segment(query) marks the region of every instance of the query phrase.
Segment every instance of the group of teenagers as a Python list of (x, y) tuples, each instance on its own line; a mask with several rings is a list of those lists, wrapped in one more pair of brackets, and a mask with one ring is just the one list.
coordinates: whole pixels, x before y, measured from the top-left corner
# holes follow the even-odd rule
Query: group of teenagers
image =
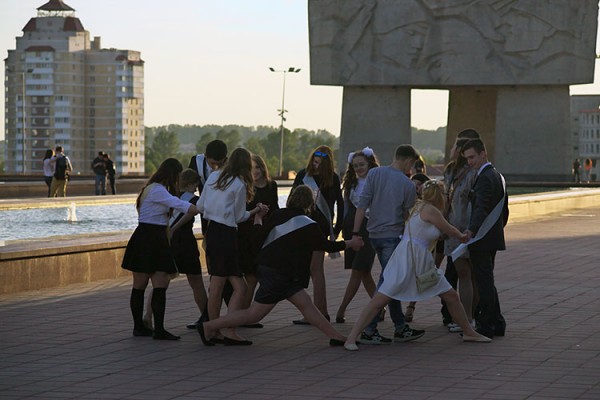
[[(264, 159), (238, 147), (227, 157), (227, 146), (219, 139), (209, 143), (204, 154), (193, 156), (186, 170), (177, 159), (165, 159), (140, 192), (136, 204), (140, 221), (126, 248), (122, 266), (133, 273), (130, 307), (134, 322), (133, 336), (149, 336), (159, 340), (176, 340), (180, 338), (164, 329), (166, 291), (172, 277), (178, 273), (186, 274), (201, 316), (187, 327), (197, 329), (204, 345), (251, 345), (251, 341), (239, 335), (237, 326), (262, 327), (259, 322), (282, 300), (289, 300), (301, 313), (303, 318), (292, 322), (312, 325), (329, 337), (329, 344), (353, 351), (358, 349), (357, 344), (381, 344), (410, 341), (423, 336), (425, 331), (410, 328), (416, 302), (437, 296), (442, 298), (444, 322), (452, 332), (461, 332), (464, 342), (490, 342), (494, 335), (503, 336), (506, 324), (501, 314), (493, 273), (496, 251), (504, 249), (503, 229), (508, 217), (507, 197), (502, 176), (488, 161), (485, 146), (476, 131), (470, 129), (459, 133), (452, 151), (452, 160), (445, 169), (443, 182), (420, 173), (411, 175), (419, 156), (411, 145), (399, 145), (391, 165), (381, 167), (372, 149), (367, 147), (349, 154), (347, 169), (342, 181), (334, 171), (333, 151), (327, 146), (320, 146), (311, 152), (306, 167), (298, 172), (284, 209), (278, 206), (277, 184), (270, 178)], [(362, 283), (371, 298), (347, 336), (339, 332), (331, 322), (328, 314), (324, 265), (325, 251), (334, 257), (343, 250), (345, 268), (352, 270), (343, 300), (336, 314), (335, 323), (344, 323), (346, 309)], [(210, 278), (207, 297), (203, 282), (198, 247), (192, 228), (196, 214), (201, 214), (207, 268)], [(448, 256), (446, 279), (440, 272), (436, 283), (425, 289), (417, 287), (416, 277), (435, 262), (439, 266), (444, 254)], [(394, 339), (383, 337), (376, 328), (387, 308), (394, 325)], [(376, 255), (383, 268), (377, 285), (370, 274)], [(144, 311), (144, 294), (150, 281), (153, 288)], [(227, 305), (227, 315), (219, 316), (224, 299)], [(305, 291), (312, 279), (313, 299)], [(410, 302), (405, 316), (400, 301)], [(336, 240), (341, 232), (344, 240)]]

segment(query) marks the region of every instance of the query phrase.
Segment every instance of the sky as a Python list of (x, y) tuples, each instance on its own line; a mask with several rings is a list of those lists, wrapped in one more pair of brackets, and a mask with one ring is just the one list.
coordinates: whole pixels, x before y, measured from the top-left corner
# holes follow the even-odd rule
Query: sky
[[(310, 85), (307, 0), (187, 0), (165, 1), (131, 0), (63, 0), (76, 10), (76, 14), (91, 37), (100, 36), (103, 48), (139, 50), (145, 63), (145, 126), (175, 124), (234, 124), (250, 126), (265, 125), (279, 126), (280, 120), (277, 109), (281, 109), (283, 74), (270, 72), (269, 67), (279, 70), (295, 67), (302, 70), (296, 74), (287, 74), (285, 92), (286, 128), (303, 128), (311, 130), (325, 129), (338, 136), (341, 121), (342, 87)], [(22, 35), (22, 29), (30, 18), (37, 15), (37, 8), (48, 0), (0, 0), (0, 51), (4, 60), (7, 56), (7, 50), (16, 48), (15, 38)], [(448, 96), (447, 91), (429, 90), (412, 90), (411, 125), (423, 129), (435, 129), (446, 125)], [(587, 94), (600, 93), (600, 82), (572, 87), (571, 94)], [(0, 99), (0, 139), (4, 139), (4, 95)]]

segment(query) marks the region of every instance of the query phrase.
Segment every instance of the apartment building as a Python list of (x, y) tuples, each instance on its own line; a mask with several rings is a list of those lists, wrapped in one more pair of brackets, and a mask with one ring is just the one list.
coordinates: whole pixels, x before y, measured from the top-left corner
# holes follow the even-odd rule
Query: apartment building
[(6, 173), (38, 174), (42, 172), (42, 159), (46, 149), (61, 145), (72, 162), (75, 173), (90, 173), (90, 164), (100, 150), (107, 152), (115, 162), (118, 175), (139, 175), (144, 173), (144, 62), (139, 51), (101, 48), (101, 37), (91, 37), (75, 14), (75, 10), (61, 0), (51, 0), (37, 9), (37, 16), (30, 19), (22, 30), (24, 35), (16, 38), (16, 48), (8, 51), (8, 56), (5, 60), (5, 133), (6, 145), (5, 149)]

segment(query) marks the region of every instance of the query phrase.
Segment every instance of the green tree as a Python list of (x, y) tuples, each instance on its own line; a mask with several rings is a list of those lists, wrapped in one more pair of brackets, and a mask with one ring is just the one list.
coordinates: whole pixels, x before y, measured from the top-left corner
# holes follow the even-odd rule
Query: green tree
[(216, 134), (216, 138), (223, 141), (227, 146), (229, 154), (234, 148), (240, 147), (241, 141), (241, 136), (238, 130), (234, 129), (230, 130), (220, 129)]
[(208, 133), (204, 133), (196, 143), (196, 148), (197, 154), (202, 154), (205, 152), (206, 146), (208, 143), (215, 139), (215, 136), (210, 132), (206, 132)]
[(145, 170), (147, 174), (151, 174), (155, 172), (160, 164), (166, 159), (172, 157), (180, 159), (178, 152), (179, 144), (176, 132), (159, 131), (149, 147), (147, 147), (145, 152), (146, 158)]

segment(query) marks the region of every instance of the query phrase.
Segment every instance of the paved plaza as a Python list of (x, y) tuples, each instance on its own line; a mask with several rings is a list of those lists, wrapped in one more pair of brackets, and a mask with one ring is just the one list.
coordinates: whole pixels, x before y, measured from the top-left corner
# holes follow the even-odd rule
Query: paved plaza
[[(438, 298), (417, 304), (413, 326), (427, 330), (426, 336), (416, 341), (388, 346), (361, 346), (357, 353), (329, 347), (327, 338), (313, 328), (290, 324), (299, 315), (289, 303), (281, 303), (265, 320), (263, 329), (239, 329), (241, 334), (255, 342), (249, 347), (204, 347), (195, 331), (187, 330), (184, 325), (198, 317), (185, 277), (176, 279), (167, 293), (167, 328), (183, 337), (178, 343), (131, 337), (132, 324), (128, 306), (131, 282), (127, 279), (105, 281), (0, 297), (0, 399), (380, 399), (600, 399), (600, 271), (597, 254), (600, 249), (600, 208), (575, 211), (540, 220), (509, 224), (507, 231), (508, 251), (499, 253), (496, 266), (496, 279), (504, 315), (508, 324), (506, 337), (496, 339), (490, 344), (465, 344), (442, 326)], [(341, 299), (350, 272), (343, 270), (342, 258), (326, 261), (329, 309), (333, 317)], [(335, 324), (340, 331), (347, 333), (368, 298), (362, 289), (348, 310), (346, 324)], [(392, 335), (393, 329), (388, 317), (380, 327), (382, 334)]]

